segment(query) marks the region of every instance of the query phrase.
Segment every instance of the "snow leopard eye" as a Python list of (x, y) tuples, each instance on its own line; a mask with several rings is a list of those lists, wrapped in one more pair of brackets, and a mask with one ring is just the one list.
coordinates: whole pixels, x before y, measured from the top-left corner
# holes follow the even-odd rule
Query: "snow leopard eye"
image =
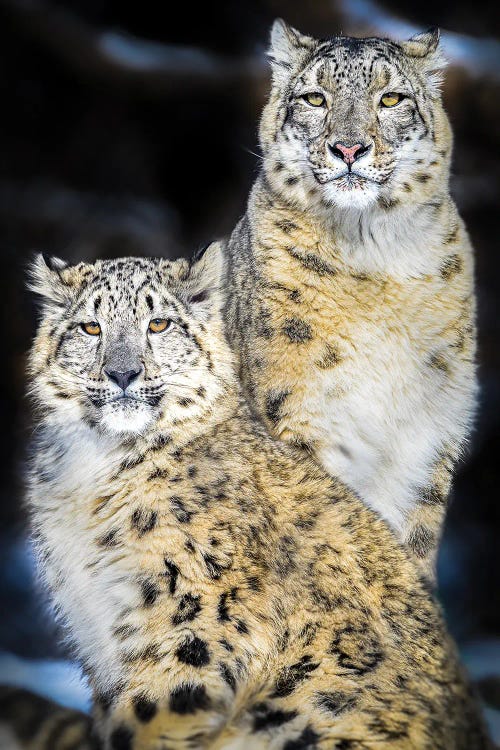
[(393, 92), (388, 92), (382, 96), (381, 101), (381, 106), (388, 108), (393, 107), (400, 103), (403, 99), (405, 97), (401, 94)]
[(309, 104), (314, 107), (322, 107), (325, 103), (325, 97), (321, 93), (317, 92), (313, 92), (304, 94), (302, 98)]
[(152, 319), (149, 324), (148, 329), (150, 332), (156, 334), (164, 332), (172, 326), (172, 321), (167, 319), (162, 319), (158, 318), (156, 319)]
[(91, 321), (86, 323), (82, 323), (81, 326), (82, 330), (89, 335), (93, 336), (97, 336), (101, 334), (101, 328), (99, 324), (95, 321)]

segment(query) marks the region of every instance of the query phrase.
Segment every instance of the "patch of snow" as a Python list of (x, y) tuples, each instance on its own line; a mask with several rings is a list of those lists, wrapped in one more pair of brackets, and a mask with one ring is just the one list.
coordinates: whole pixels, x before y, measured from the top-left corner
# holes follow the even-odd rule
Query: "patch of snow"
[(86, 712), (90, 711), (91, 699), (90, 690), (81, 670), (75, 663), (63, 661), (35, 660), (25, 660), (11, 653), (0, 652), (0, 684), (21, 687), (53, 700), (69, 708), (77, 709)]

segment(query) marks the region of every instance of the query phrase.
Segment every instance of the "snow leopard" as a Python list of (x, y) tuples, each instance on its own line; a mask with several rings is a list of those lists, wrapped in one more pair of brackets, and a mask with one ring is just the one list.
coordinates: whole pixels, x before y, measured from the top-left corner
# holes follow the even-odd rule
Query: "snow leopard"
[(440, 94), (443, 60), (436, 29), (404, 41), (339, 36), (320, 40), (307, 36), (278, 20), (273, 26), (269, 53), (272, 69), (272, 87), (260, 124), (262, 167), (251, 192), (247, 209), (228, 242), (228, 334), (239, 355), (239, 370), (249, 399), (274, 435), (313, 454), (331, 475), (339, 477), (385, 520), (431, 578), (454, 467), (464, 450), (472, 427), (477, 397), (475, 366), (475, 305), (472, 246), (448, 189), (453, 136)]
[[(41, 750), (100, 748), (107, 750), (264, 750), (361, 750), (368, 747), (431, 750), (481, 750), (489, 746), (438, 605), (422, 573), (382, 519), (365, 506), (348, 487), (325, 472), (307, 452), (272, 437), (247, 404), (237, 375), (235, 358), (225, 335), (224, 248), (214, 243), (198, 261), (131, 258), (68, 265), (56, 259), (38, 258), (33, 269), (33, 286), (43, 299), (41, 320), (30, 357), (31, 394), (36, 407), (36, 426), (29, 475), (28, 504), (39, 565), (93, 692), (93, 719), (69, 711), (65, 722), (59, 712), (45, 736), (38, 719), (48, 714), (45, 702), (30, 722), (14, 724), (20, 747), (30, 747), (31, 733), (51, 739), (36, 745)], [(26, 705), (26, 694), (0, 693), (0, 713), (4, 722), (10, 706)]]

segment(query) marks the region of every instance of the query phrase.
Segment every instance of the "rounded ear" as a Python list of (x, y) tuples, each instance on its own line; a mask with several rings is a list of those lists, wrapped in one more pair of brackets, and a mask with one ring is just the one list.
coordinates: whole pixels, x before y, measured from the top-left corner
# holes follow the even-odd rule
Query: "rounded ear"
[(433, 53), (437, 50), (440, 39), (440, 31), (438, 27), (432, 27), (425, 32), (419, 33), (413, 36), (407, 41), (403, 42), (402, 46), (406, 54), (412, 57), (421, 58)]
[(415, 64), (421, 67), (428, 83), (431, 93), (438, 97), (440, 88), (443, 82), (443, 70), (446, 66), (447, 62), (440, 46), (440, 31), (436, 26), (427, 31), (416, 35), (401, 44), (403, 51), (410, 57), (414, 59)]
[(71, 289), (61, 276), (61, 272), (67, 268), (68, 264), (62, 259), (42, 253), (37, 253), (28, 270), (29, 275), (28, 288), (36, 294), (42, 297), (47, 303), (60, 307), (65, 307), (71, 298)]
[(194, 313), (203, 313), (210, 309), (219, 308), (222, 301), (222, 295), (225, 279), (225, 254), (223, 242), (215, 241), (206, 246), (195, 254), (190, 262), (189, 272), (182, 293), (185, 300), (192, 308)]
[(271, 31), (270, 45), (267, 52), (267, 55), (272, 67), (273, 77), (273, 82), (277, 84), (282, 84), (294, 70), (298, 68), (303, 64), (308, 53), (314, 48), (316, 43), (313, 38), (302, 34), (297, 30), (287, 24), (283, 20), (278, 18), (274, 21)]

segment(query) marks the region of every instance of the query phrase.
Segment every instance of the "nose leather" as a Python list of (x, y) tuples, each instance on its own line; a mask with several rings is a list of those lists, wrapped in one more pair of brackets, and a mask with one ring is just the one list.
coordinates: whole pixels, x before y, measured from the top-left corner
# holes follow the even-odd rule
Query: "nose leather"
[(339, 141), (329, 147), (333, 155), (343, 160), (349, 166), (353, 164), (355, 160), (368, 151), (370, 147), (360, 143), (348, 146)]
[(116, 370), (104, 370), (107, 377), (114, 382), (124, 391), (125, 391), (132, 381), (140, 374), (141, 370), (137, 368), (137, 370), (120, 371)]

